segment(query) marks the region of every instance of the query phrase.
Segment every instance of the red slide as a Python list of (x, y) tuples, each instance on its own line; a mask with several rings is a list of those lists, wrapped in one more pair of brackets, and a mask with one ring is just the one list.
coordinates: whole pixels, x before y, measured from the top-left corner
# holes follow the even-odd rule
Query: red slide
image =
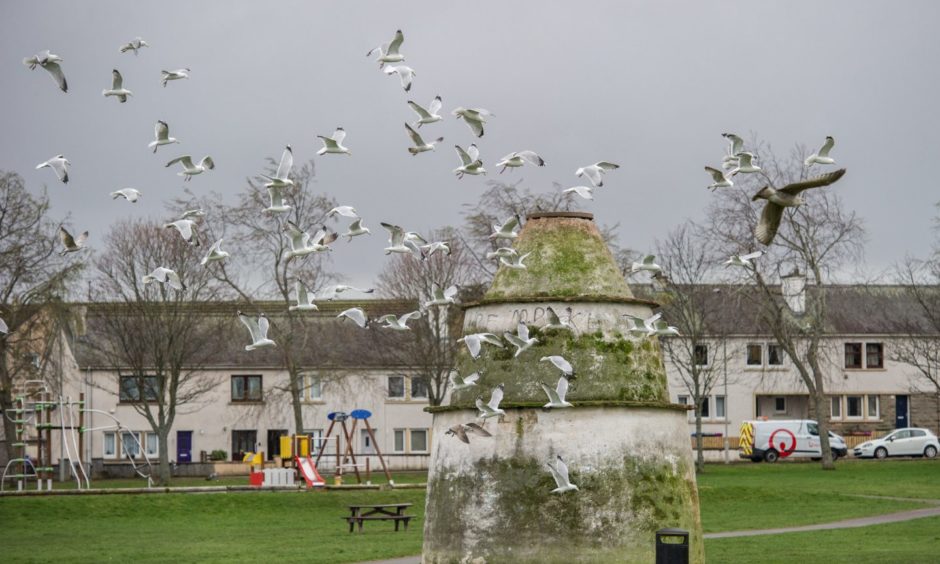
[(321, 487), (325, 486), (325, 482), (320, 474), (319, 474), (312, 458), (295, 456), (295, 460), (300, 471), (308, 487)]

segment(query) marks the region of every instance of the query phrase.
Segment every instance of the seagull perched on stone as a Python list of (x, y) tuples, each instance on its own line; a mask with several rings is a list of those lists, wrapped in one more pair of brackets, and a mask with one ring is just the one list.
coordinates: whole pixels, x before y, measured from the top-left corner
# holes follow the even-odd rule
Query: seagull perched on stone
[(491, 437), (492, 435), (477, 423), (473, 422), (467, 423), (460, 423), (449, 428), (445, 433), (445, 435), (454, 436), (468, 445), (470, 442), (468, 434), (475, 434), (484, 437)]
[(729, 187), (729, 188), (733, 186), (733, 182), (726, 177), (723, 171), (707, 166), (703, 167), (711, 176), (714, 182), (706, 187), (713, 191), (719, 188)]
[(505, 411), (498, 407), (503, 398), (504, 394), (504, 384), (500, 384), (492, 390), (489, 403), (484, 404), (481, 396), (476, 399), (475, 404), (480, 412), (478, 417), (484, 420), (488, 418), (505, 415)]
[(455, 145), (455, 149), (461, 161), (461, 165), (454, 169), (453, 171), (458, 178), (462, 178), (465, 174), (474, 175), (486, 174), (486, 170), (483, 166), (482, 162), (479, 158), (479, 150), (475, 144), (471, 144), (466, 151), (458, 145)]
[(219, 262), (230, 256), (228, 252), (221, 250), (222, 238), (220, 238), (211, 246), (201, 261), (200, 264), (204, 266), (209, 264), (211, 262)]
[(333, 208), (327, 212), (327, 217), (334, 217), (337, 215), (350, 218), (357, 219), (360, 217), (354, 206), (342, 205)]
[(291, 249), (284, 253), (284, 257), (288, 259), (305, 256), (312, 253), (329, 251), (333, 250), (328, 246), (338, 238), (338, 234), (327, 230), (325, 226), (318, 230), (313, 237), (301, 229), (289, 219), (285, 224), (284, 228), (290, 238), (290, 243)]
[(815, 153), (806, 158), (804, 162), (804, 166), (808, 167), (814, 164), (834, 164), (835, 162), (833, 158), (829, 157), (829, 153), (834, 145), (834, 138), (831, 136), (827, 136), (824, 145)]
[[(501, 224), (494, 224), (493, 226), (494, 232), (488, 236), (489, 239), (514, 239), (518, 237), (518, 233), (515, 229), (521, 225), (521, 218), (519, 215), (515, 215), (508, 218)], [(499, 258), (503, 258), (501, 255)]]
[(156, 282), (167, 285), (178, 291), (183, 291), (187, 288), (176, 272), (168, 268), (162, 267), (158, 267), (142, 278), (142, 282), (146, 285)]
[(342, 127), (337, 127), (331, 137), (327, 137), (320, 135), (316, 136), (321, 139), (324, 145), (317, 153), (317, 155), (332, 154), (342, 154), (351, 155), (350, 149), (342, 145), (343, 140), (345, 139), (346, 133)]
[(427, 107), (427, 109), (410, 100), (407, 102), (413, 111), (418, 115), (419, 119), (413, 124), (415, 128), (419, 128), (423, 125), (433, 123), (442, 120), (442, 116), (438, 115), (439, 112), (442, 106), (442, 100), (440, 96), (436, 96)]
[(60, 89), (64, 92), (68, 91), (67, 82), (59, 63), (64, 62), (60, 56), (53, 54), (48, 50), (45, 50), (32, 57), (26, 58), (22, 61), (30, 70), (34, 70), (37, 65), (46, 70), (55, 81)]
[(444, 138), (440, 137), (431, 142), (426, 142), (418, 132), (407, 123), (403, 124), (414, 145), (414, 146), (406, 148), (413, 157), (422, 152), (433, 151), (436, 144), (443, 142)]
[(148, 144), (148, 147), (153, 147), (153, 152), (156, 153), (159, 146), (176, 143), (180, 143), (178, 139), (169, 136), (169, 130), (168, 125), (165, 121), (158, 120), (155, 126), (155, 140)]
[(110, 193), (112, 199), (124, 198), (126, 200), (132, 203), (136, 203), (141, 195), (140, 191), (133, 188), (125, 188)]
[(620, 165), (605, 161), (601, 161), (594, 164), (579, 168), (575, 172), (576, 176), (581, 177), (586, 176), (590, 181), (594, 187), (599, 187), (603, 186), (603, 176), (608, 171), (618, 169)]
[(498, 336), (492, 333), (476, 333), (466, 335), (457, 340), (457, 342), (463, 342), (466, 346), (473, 359), (479, 358), (483, 342), (500, 348), (504, 348), (502, 343)]
[(547, 306), (546, 309), (547, 323), (541, 328), (543, 331), (553, 329), (565, 329), (574, 331), (575, 329), (571, 321), (572, 311), (571, 307), (565, 308), (569, 316), (563, 321), (558, 314), (554, 310), (551, 306)]
[(346, 232), (341, 235), (347, 237), (347, 242), (351, 241), (353, 237), (367, 234), (371, 235), (371, 231), (366, 227), (362, 226), (362, 219), (356, 219), (349, 225)]
[(457, 285), (452, 285), (446, 289), (442, 290), (438, 284), (433, 284), (431, 295), (431, 300), (424, 304), (424, 307), (439, 306), (454, 305), (459, 289)]
[(559, 378), (555, 390), (541, 381), (540, 386), (547, 395), (549, 402), (543, 406), (545, 409), (556, 408), (572, 407), (571, 403), (566, 401), (566, 396), (569, 386), (569, 381), (567, 377), (563, 375)]
[(127, 101), (127, 97), (134, 95), (131, 91), (123, 87), (123, 78), (121, 74), (117, 69), (113, 69), (112, 74), (112, 85), (111, 89), (104, 89), (101, 94), (106, 97), (111, 96), (117, 97), (121, 103), (125, 103)]
[(184, 68), (171, 71), (163, 70), (161, 72), (161, 81), (164, 88), (168, 82), (174, 80), (189, 79), (190, 68)]
[(522, 262), (533, 253), (529, 252), (522, 255), (518, 255), (510, 259), (503, 257), (499, 257), (499, 262), (505, 267), (512, 270), (527, 270), (527, 266)]
[(189, 181), (194, 176), (215, 168), (213, 159), (209, 156), (203, 157), (198, 164), (194, 164), (190, 155), (183, 155), (169, 161), (165, 166), (169, 167), (177, 163), (181, 163), (183, 170), (176, 175), (183, 176), (185, 181)]
[(237, 311), (237, 315), (242, 323), (248, 328), (252, 340), (252, 344), (246, 346), (245, 351), (251, 351), (261, 347), (276, 346), (275, 342), (267, 337), (269, 326), (269, 321), (263, 312), (256, 319), (249, 317), (240, 311)]
[(278, 213), (284, 213), (290, 211), (292, 206), (284, 202), (284, 195), (283, 193), (286, 187), (271, 184), (267, 184), (266, 188), (269, 198), (269, 206), (263, 209), (264, 212), (277, 214)]
[(406, 323), (412, 319), (416, 319), (422, 316), (422, 313), (419, 309), (400, 316), (393, 314), (387, 314), (380, 317), (376, 320), (379, 323), (383, 323), (382, 328), (400, 331), (412, 330)]
[(586, 200), (593, 200), (593, 188), (586, 186), (577, 186), (569, 188), (563, 190), (562, 193), (568, 195), (575, 194)]
[(384, 68), (383, 72), (387, 75), (397, 74), (400, 80), (401, 85), (405, 92), (409, 92), (412, 86), (412, 82), (417, 73), (411, 67), (404, 65), (398, 65), (396, 66), (389, 66)]
[(287, 145), (283, 152), (274, 176), (260, 175), (268, 181), (264, 187), (276, 187), (281, 188), (294, 186), (294, 181), (289, 177), (293, 164), (293, 155), (291, 146)]
[(305, 286), (300, 280), (295, 280), (295, 293), (296, 305), (289, 306), (289, 311), (317, 311), (318, 307), (313, 302), (314, 295), (308, 292), (307, 288)]
[(487, 252), (486, 257), (488, 259), (512, 258), (518, 256), (518, 252), (514, 249), (510, 247), (498, 247), (495, 251)]
[(136, 38), (125, 44), (120, 47), (119, 50), (122, 54), (128, 51), (133, 51), (136, 57), (138, 54), (138, 50), (144, 47), (149, 47), (149, 44), (140, 37), (136, 37)]
[(804, 200), (800, 195), (804, 190), (827, 186), (839, 180), (845, 173), (846, 169), (841, 169), (799, 182), (789, 184), (779, 189), (768, 186), (763, 187), (752, 197), (752, 201), (763, 199), (767, 200), (759, 221), (755, 229), (756, 238), (764, 245), (770, 245), (776, 235), (785, 207), (795, 207), (803, 204)]
[(753, 260), (761, 257), (764, 253), (764, 251), (758, 251), (743, 255), (732, 255), (728, 260), (723, 263), (726, 266), (735, 266), (749, 268), (747, 267), (753, 268)]
[(335, 300), (339, 294), (348, 291), (355, 291), (361, 293), (373, 294), (375, 288), (364, 289), (342, 284), (337, 284), (326, 288), (320, 292), (317, 299), (330, 301)]
[(631, 266), (630, 275), (641, 271), (658, 272), (662, 270), (660, 266), (655, 263), (655, 255), (646, 255), (638, 262), (634, 261)]
[(357, 324), (360, 328), (366, 328), (368, 320), (364, 310), (358, 307), (354, 307), (345, 310), (338, 314), (336, 318), (343, 318), (351, 320)]
[(575, 373), (572, 366), (564, 357), (557, 355), (550, 356), (541, 357), (540, 362), (548, 361), (561, 371), (565, 377), (571, 379)]
[(74, 238), (65, 228), (60, 226), (58, 234), (63, 249), (59, 254), (63, 256), (68, 253), (77, 252), (83, 250), (85, 247), (85, 243), (89, 235), (89, 231), (86, 231)]
[(401, 62), (405, 60), (404, 56), (400, 52), (400, 48), (404, 40), (403, 34), (401, 30), (397, 30), (392, 40), (388, 43), (383, 44), (370, 50), (365, 57), (369, 57), (376, 53), (379, 55), (377, 60), (381, 69), (385, 64)]
[(195, 235), (195, 221), (188, 219), (182, 219), (162, 225), (165, 228), (175, 228), (186, 242), (194, 246), (199, 246), (198, 238)]
[(47, 167), (53, 170), (60, 181), (67, 184), (69, 179), (68, 170), (71, 164), (63, 155), (58, 155), (40, 164), (35, 167), (37, 170), (43, 168)]
[(760, 172), (762, 169), (753, 162), (755, 155), (748, 152), (741, 152), (736, 155), (737, 159), (737, 165), (729, 171), (729, 175), (734, 176), (739, 173), (753, 173)]
[(475, 372), (465, 377), (461, 377), (459, 373), (455, 369), (450, 374), (454, 392), (455, 391), (469, 388), (476, 385), (480, 377), (480, 372)]
[(472, 132), (477, 137), (482, 137), (484, 134), (484, 125), (487, 117), (495, 117), (492, 113), (485, 109), (481, 108), (470, 108), (458, 107), (451, 112), (458, 119), (463, 118), (466, 123)]
[(545, 160), (532, 150), (522, 150), (524, 151), (515, 152), (508, 154), (495, 164), (496, 167), (501, 167), (500, 175), (508, 168), (516, 168), (521, 167), (527, 163), (541, 167), (545, 165)]
[(546, 463), (556, 483), (557, 487), (550, 492), (553, 493), (564, 493), (570, 491), (579, 491), (578, 487), (570, 482), (568, 467), (564, 462), (560, 455), (558, 455), (554, 465)]
[(511, 344), (517, 348), (513, 358), (517, 357), (523, 352), (540, 342), (537, 338), (529, 336), (528, 326), (523, 321), (517, 324), (517, 333), (504, 332), (503, 337)]

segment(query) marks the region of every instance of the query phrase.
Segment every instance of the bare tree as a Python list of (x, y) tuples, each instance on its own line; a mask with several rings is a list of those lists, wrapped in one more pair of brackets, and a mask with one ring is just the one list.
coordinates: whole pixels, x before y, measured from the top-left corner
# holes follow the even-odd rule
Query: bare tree
[[(125, 220), (114, 224), (105, 240), (107, 247), (95, 262), (94, 297), (98, 303), (89, 313), (87, 322), (91, 336), (90, 347), (107, 365), (115, 368), (119, 394), (143, 416), (159, 439), (159, 483), (167, 484), (170, 477), (168, 437), (177, 413), (185, 406), (194, 404), (205, 394), (219, 383), (203, 370), (206, 364), (224, 345), (222, 324), (232, 322), (215, 315), (199, 315), (199, 304), (219, 300), (223, 295), (221, 286), (200, 262), (201, 256), (173, 230), (164, 229), (160, 224), (147, 220)], [(158, 267), (169, 268), (177, 273), (186, 289), (180, 291), (159, 283), (144, 284), (143, 277)]]
[[(784, 209), (780, 230), (755, 268), (743, 271), (755, 290), (741, 293), (756, 311), (761, 323), (772, 335), (790, 359), (809, 395), (819, 426), (823, 469), (834, 469), (828, 434), (827, 360), (825, 347), (828, 316), (825, 285), (832, 273), (861, 259), (864, 240), (864, 227), (854, 212), (845, 210), (834, 187), (804, 191), (805, 205)], [(754, 235), (760, 208), (752, 205), (751, 198), (764, 185), (779, 187), (805, 179), (816, 171), (803, 166), (801, 158), (807, 153), (804, 147), (795, 147), (786, 159), (779, 161), (770, 146), (754, 141), (750, 145), (763, 169), (762, 173), (736, 176), (734, 188), (719, 191), (708, 211), (708, 230), (718, 248), (728, 255), (753, 251), (758, 245)], [(806, 293), (803, 307), (791, 308), (779, 287), (790, 270), (805, 272)]]

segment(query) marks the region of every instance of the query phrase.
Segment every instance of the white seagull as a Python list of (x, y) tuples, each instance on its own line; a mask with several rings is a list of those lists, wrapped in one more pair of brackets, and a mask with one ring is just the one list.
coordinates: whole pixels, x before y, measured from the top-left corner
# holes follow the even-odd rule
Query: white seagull
[(183, 291), (186, 289), (186, 285), (182, 282), (178, 274), (173, 270), (163, 267), (158, 267), (150, 273), (142, 277), (142, 282), (146, 285), (155, 282), (162, 284), (168, 285), (172, 288), (178, 291)]
[(313, 302), (314, 295), (308, 292), (308, 290), (300, 280), (295, 280), (295, 291), (296, 305), (289, 306), (289, 311), (317, 311), (318, 307)]
[(445, 255), (449, 256), (451, 253), (450, 243), (446, 241), (434, 241), (420, 246), (420, 249), (424, 258), (429, 258), (439, 252)]
[(265, 187), (277, 187), (281, 188), (294, 186), (294, 181), (289, 177), (293, 163), (293, 155), (291, 146), (287, 145), (284, 150), (277, 169), (273, 177), (261, 174), (261, 176), (268, 180)]
[(633, 274), (641, 271), (658, 272), (662, 270), (660, 266), (655, 263), (655, 255), (645, 255), (640, 262), (632, 262), (630, 274)]
[(412, 82), (417, 73), (412, 68), (404, 65), (399, 65), (397, 66), (391, 66), (385, 67), (383, 72), (387, 75), (397, 74), (400, 79), (401, 85), (405, 92), (409, 92), (412, 86)]
[(80, 251), (84, 249), (89, 233), (87, 230), (75, 238), (63, 227), (60, 227), (58, 234), (63, 247), (63, 249), (59, 254), (63, 256), (68, 253)]
[(269, 326), (269, 321), (263, 312), (260, 314), (257, 320), (249, 317), (240, 311), (236, 312), (242, 323), (248, 328), (253, 343), (245, 347), (246, 351), (254, 350), (258, 348), (270, 346), (276, 346), (275, 342), (267, 337)]
[(533, 253), (529, 252), (522, 255), (518, 255), (510, 260), (504, 257), (499, 257), (499, 262), (504, 266), (512, 270), (526, 270), (527, 266), (522, 262)]
[(470, 442), (468, 434), (475, 434), (484, 437), (491, 437), (492, 435), (477, 423), (473, 422), (466, 423), (460, 423), (449, 428), (445, 433), (445, 435), (454, 436), (468, 445)]
[(406, 234), (402, 227), (383, 222), (379, 224), (389, 232), (389, 246), (384, 249), (386, 255), (391, 253), (410, 254), (416, 254), (421, 255), (420, 250), (412, 238), (406, 237), (410, 232)]
[(575, 173), (578, 177), (586, 176), (590, 181), (594, 187), (599, 187), (603, 186), (603, 175), (608, 171), (617, 169), (620, 165), (605, 161), (601, 161), (594, 164), (583, 167), (577, 169)]
[(347, 237), (347, 241), (349, 242), (353, 239), (351, 238), (362, 235), (367, 234), (371, 235), (371, 231), (366, 227), (362, 226), (362, 219), (356, 218), (348, 227), (346, 232), (341, 235)]
[(394, 63), (401, 62), (405, 60), (404, 56), (399, 51), (404, 39), (403, 34), (401, 30), (397, 30), (391, 42), (383, 44), (370, 50), (365, 57), (370, 57), (374, 53), (378, 52), (379, 56), (376, 60), (379, 62), (380, 69), (387, 63)]
[(193, 209), (191, 210), (185, 210), (179, 219), (201, 218), (206, 215), (203, 209)]
[(662, 313), (658, 313), (644, 320), (631, 315), (626, 316), (631, 325), (627, 332), (634, 336), (644, 338), (656, 334), (657, 330), (655, 326), (656, 322), (661, 318)]
[(713, 191), (718, 188), (733, 187), (733, 182), (725, 176), (724, 171), (707, 166), (703, 167), (711, 176), (714, 182), (706, 187)]
[(324, 146), (317, 152), (317, 155), (332, 154), (342, 154), (351, 155), (350, 149), (342, 145), (343, 140), (345, 139), (346, 133), (342, 127), (337, 127), (331, 137), (327, 137), (320, 135), (316, 136), (323, 141)]
[(149, 47), (149, 44), (140, 37), (136, 37), (136, 38), (125, 44), (120, 47), (119, 50), (122, 54), (128, 51), (133, 51), (136, 57), (138, 54), (138, 50), (144, 47)]
[(481, 160), (479, 158), (479, 150), (475, 144), (471, 144), (466, 151), (458, 145), (455, 145), (455, 149), (461, 161), (461, 165), (453, 170), (458, 178), (462, 178), (464, 174), (475, 175), (486, 174), (486, 171)]
[(223, 238), (220, 238), (210, 247), (206, 255), (201, 260), (200, 264), (204, 266), (209, 264), (211, 262), (216, 262), (224, 260), (230, 256), (228, 252), (221, 250), (221, 245), (223, 242)]
[(533, 337), (530, 338), (528, 328), (526, 324), (520, 321), (517, 326), (517, 333), (504, 332), (503, 337), (511, 344), (516, 347), (516, 351), (514, 354), (514, 358), (518, 357), (523, 352), (540, 342), (537, 338)]
[(418, 318), (422, 316), (422, 312), (418, 310), (400, 316), (400, 317), (394, 314), (387, 314), (380, 317), (376, 320), (379, 323), (383, 323), (382, 328), (400, 331), (407, 331), (412, 329), (406, 324), (409, 320)]
[(43, 168), (47, 167), (53, 170), (60, 181), (67, 184), (69, 179), (68, 170), (71, 164), (63, 155), (58, 155), (40, 164), (35, 167), (37, 170)]
[(454, 392), (455, 391), (472, 387), (476, 385), (480, 377), (480, 372), (475, 372), (465, 377), (461, 377), (459, 373), (455, 369), (450, 374)]
[(677, 327), (668, 325), (668, 323), (661, 319), (656, 321), (654, 325), (655, 331), (657, 336), (681, 336), (681, 335)]
[[(494, 224), (493, 226), (494, 232), (487, 238), (492, 239), (514, 239), (518, 237), (518, 233), (515, 229), (521, 225), (521, 218), (519, 215), (515, 215), (508, 218), (501, 224)], [(499, 258), (503, 258), (501, 255)]]
[(195, 235), (195, 221), (188, 219), (182, 219), (162, 225), (165, 228), (175, 228), (186, 242), (194, 246), (199, 246), (198, 238)]
[(419, 128), (423, 125), (433, 123), (442, 120), (442, 116), (438, 114), (442, 106), (442, 100), (440, 96), (436, 96), (427, 107), (427, 109), (410, 100), (407, 102), (413, 111), (418, 115), (419, 119), (414, 123), (414, 127)]
[(557, 487), (550, 492), (552, 493), (564, 493), (570, 491), (579, 491), (578, 487), (570, 482), (568, 468), (562, 459), (560, 455), (557, 455), (554, 467), (551, 463), (546, 463), (556, 483)]
[(574, 370), (571, 364), (564, 357), (557, 355), (547, 356), (541, 357), (540, 362), (548, 361), (561, 371), (565, 377), (571, 378), (574, 374)]
[(507, 168), (514, 168), (521, 167), (527, 163), (541, 167), (545, 165), (545, 161), (536, 152), (529, 150), (522, 150), (524, 151), (515, 152), (508, 154), (494, 165), (498, 167), (502, 167), (499, 171), (501, 175)]
[(333, 250), (328, 246), (338, 238), (338, 234), (334, 232), (328, 231), (323, 227), (312, 237), (306, 232), (302, 230), (292, 221), (288, 220), (285, 224), (284, 228), (290, 238), (291, 249), (283, 253), (286, 259), (305, 256), (313, 253)]
[(576, 186), (569, 188), (565, 189), (561, 192), (564, 194), (575, 194), (586, 200), (593, 200), (593, 188), (586, 186)]
[(483, 342), (501, 348), (505, 348), (497, 335), (490, 333), (476, 333), (472, 334), (466, 335), (457, 340), (457, 342), (463, 342), (466, 346), (469, 352), (474, 359), (479, 358)]
[(190, 70), (189, 68), (184, 68), (171, 71), (163, 70), (161, 72), (161, 80), (163, 87), (166, 87), (168, 81), (186, 79), (188, 79)]
[(134, 95), (131, 91), (123, 87), (123, 77), (117, 69), (113, 69), (112, 74), (112, 85), (111, 89), (104, 89), (101, 94), (106, 97), (111, 96), (117, 97), (121, 103), (127, 102), (127, 97)]
[(424, 304), (424, 307), (454, 305), (459, 290), (457, 285), (452, 285), (446, 289), (442, 290), (439, 285), (433, 284), (431, 300)]
[(743, 255), (732, 255), (728, 260), (723, 263), (726, 266), (735, 266), (748, 268), (754, 266), (752, 261), (760, 257), (764, 254), (764, 251), (758, 251)]
[(491, 260), (505, 257), (506, 258), (510, 258), (518, 256), (518, 252), (514, 249), (510, 247), (498, 247), (495, 251), (487, 252), (486, 258)]
[(726, 151), (726, 154), (723, 158), (722, 167), (727, 169), (737, 164), (738, 160), (738, 154), (744, 151), (744, 142), (742, 138), (735, 134), (731, 133), (722, 133), (722, 136), (728, 140), (729, 144)]
[(181, 163), (183, 170), (177, 174), (184, 177), (184, 181), (189, 181), (194, 176), (215, 168), (213, 159), (209, 156), (204, 156), (198, 164), (194, 164), (190, 155), (183, 155), (169, 161), (165, 166), (169, 167), (177, 163)]
[(46, 70), (55, 81), (60, 89), (64, 92), (68, 91), (67, 81), (59, 64), (64, 60), (57, 55), (53, 54), (48, 50), (45, 50), (32, 57), (26, 58), (22, 61), (30, 70), (34, 70), (37, 65)]
[(334, 217), (338, 215), (345, 217), (356, 219), (360, 218), (356, 209), (352, 206), (342, 205), (332, 208), (327, 214), (328, 217)]
[(159, 146), (181, 142), (177, 139), (169, 136), (169, 131), (168, 124), (159, 119), (155, 125), (155, 140), (148, 144), (148, 147), (152, 147), (155, 154)]
[(499, 408), (504, 395), (504, 384), (500, 384), (492, 390), (489, 403), (484, 404), (481, 396), (476, 399), (475, 404), (480, 412), (478, 417), (484, 420), (488, 418), (505, 415), (505, 411)]
[(318, 299), (331, 301), (337, 298), (339, 294), (350, 290), (358, 292), (372, 294), (375, 288), (363, 289), (341, 284), (337, 284), (326, 288), (319, 294)]
[(731, 177), (739, 173), (753, 173), (760, 172), (762, 169), (753, 162), (755, 155), (749, 152), (741, 152), (736, 155), (737, 159), (737, 165), (729, 171)]
[(776, 235), (785, 207), (796, 207), (804, 203), (801, 193), (808, 189), (827, 186), (839, 180), (845, 173), (846, 169), (841, 169), (808, 179), (800, 182), (792, 183), (778, 189), (766, 185), (752, 197), (752, 201), (763, 199), (767, 200), (755, 231), (756, 238), (765, 245), (769, 245)]
[(824, 145), (815, 153), (806, 158), (804, 162), (804, 166), (808, 167), (814, 164), (834, 164), (835, 162), (833, 158), (829, 157), (829, 153), (834, 145), (834, 138), (831, 136), (827, 136)]
[(485, 109), (481, 108), (470, 108), (458, 107), (451, 112), (458, 119), (463, 118), (466, 123), (476, 137), (482, 137), (484, 134), (484, 125), (487, 117), (495, 117), (492, 113)]
[(265, 186), (269, 197), (269, 206), (263, 209), (264, 212), (277, 214), (278, 213), (284, 213), (290, 211), (292, 206), (284, 202), (284, 196), (283, 192), (286, 187), (284, 186), (274, 185), (269, 183)]
[(366, 328), (368, 321), (364, 310), (358, 307), (354, 307), (345, 310), (336, 316), (339, 318), (343, 318), (353, 320), (360, 328)]
[(434, 150), (436, 144), (443, 142), (444, 138), (440, 137), (429, 143), (424, 140), (418, 132), (407, 123), (403, 124), (414, 145), (414, 146), (406, 148), (413, 157), (420, 153)]
[(571, 321), (572, 314), (572, 310), (570, 307), (566, 308), (568, 315), (567, 319), (563, 320), (558, 315), (551, 306), (546, 306), (546, 314), (548, 322), (541, 328), (543, 331), (553, 329), (565, 329), (574, 331), (575, 329)]
[(132, 203), (136, 203), (141, 195), (140, 191), (136, 189), (132, 188), (125, 188), (109, 193), (113, 199), (123, 198)]
[(569, 381), (567, 377), (562, 375), (559, 379), (554, 390), (545, 383), (540, 382), (541, 387), (548, 397), (549, 402), (542, 407), (546, 408), (557, 408), (572, 407), (571, 403), (566, 401), (566, 396), (569, 386)]

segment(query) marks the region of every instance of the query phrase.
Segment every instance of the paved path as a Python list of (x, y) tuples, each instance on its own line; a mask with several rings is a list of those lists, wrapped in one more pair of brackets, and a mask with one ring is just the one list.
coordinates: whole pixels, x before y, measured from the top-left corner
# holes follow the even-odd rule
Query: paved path
[(400, 558), (387, 560), (375, 561), (363, 562), (358, 564), (421, 564), (421, 556), (419, 555), (413, 556)]

